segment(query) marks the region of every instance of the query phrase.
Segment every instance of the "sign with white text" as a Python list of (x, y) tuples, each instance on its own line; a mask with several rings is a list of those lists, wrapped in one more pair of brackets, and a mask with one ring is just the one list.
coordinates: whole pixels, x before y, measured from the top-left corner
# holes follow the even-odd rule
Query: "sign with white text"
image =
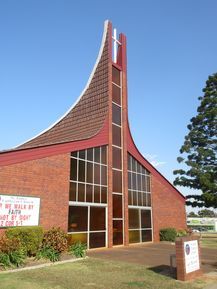
[(190, 241), (184, 242), (184, 248), (185, 260), (185, 264), (186, 272), (187, 274), (200, 269), (199, 257), (199, 253), (198, 242), (197, 240), (194, 240)]
[(19, 196), (5, 195), (0, 195), (0, 227), (4, 227), (27, 226), (37, 226), (39, 223), (40, 199), (41, 198), (33, 197)]

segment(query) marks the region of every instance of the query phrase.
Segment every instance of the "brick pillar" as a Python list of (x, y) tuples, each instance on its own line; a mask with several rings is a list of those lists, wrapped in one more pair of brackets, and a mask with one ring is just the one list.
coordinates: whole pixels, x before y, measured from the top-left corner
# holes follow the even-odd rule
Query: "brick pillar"
[(113, 212), (112, 189), (112, 183), (113, 185), (112, 178), (112, 100), (112, 49), (112, 26), (110, 22), (109, 23), (108, 29), (109, 37), (109, 70), (108, 74), (109, 92), (108, 112), (109, 132), (108, 156), (108, 214), (107, 218), (108, 234), (108, 246), (110, 249), (113, 245), (113, 224), (112, 220)]
[(127, 69), (126, 48), (126, 36), (122, 34), (120, 34), (120, 41), (122, 44), (121, 54), (122, 76), (122, 129), (123, 141), (122, 139), (123, 145), (122, 144), (123, 150), (123, 206), (124, 222), (123, 226), (124, 234), (124, 244), (125, 246), (129, 245), (128, 214), (128, 159), (127, 144), (128, 116), (127, 94)]
[[(198, 277), (202, 274), (200, 256), (200, 250), (199, 237), (193, 236), (194, 235), (190, 236), (182, 237), (176, 239), (176, 245), (175, 243), (176, 249), (176, 255), (177, 275), (177, 279), (183, 281), (185, 281), (193, 279)], [(197, 241), (198, 253), (198, 260), (199, 264), (198, 268), (197, 265), (196, 258), (192, 258), (196, 255), (191, 255), (193, 251), (196, 247), (194, 246)], [(191, 261), (194, 266), (191, 268)], [(189, 263), (189, 260), (186, 258), (191, 258), (191, 260)], [(193, 268), (194, 267), (195, 267), (195, 271), (194, 268)]]

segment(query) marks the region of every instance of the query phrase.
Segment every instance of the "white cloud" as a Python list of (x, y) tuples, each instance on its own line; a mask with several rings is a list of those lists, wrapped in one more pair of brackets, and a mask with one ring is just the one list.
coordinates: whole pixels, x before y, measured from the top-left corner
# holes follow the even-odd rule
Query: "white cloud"
[(163, 161), (158, 161), (157, 159), (157, 155), (145, 154), (145, 156), (150, 163), (155, 167), (159, 167), (164, 165), (165, 164), (167, 163)]

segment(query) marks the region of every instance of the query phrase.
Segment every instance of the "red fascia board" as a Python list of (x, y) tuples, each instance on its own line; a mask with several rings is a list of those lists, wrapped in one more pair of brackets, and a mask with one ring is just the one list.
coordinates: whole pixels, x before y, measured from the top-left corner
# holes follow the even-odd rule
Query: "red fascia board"
[(21, 149), (8, 151), (4, 152), (0, 152), (0, 166), (5, 166), (32, 160), (44, 158), (50, 156), (61, 154), (84, 149), (87, 148), (100, 146), (108, 144), (108, 120), (107, 117), (103, 127), (98, 134), (88, 139), (83, 140), (75, 141), (59, 144), (55, 144), (46, 146), (31, 148)]
[(145, 159), (139, 151), (135, 144), (133, 140), (132, 135), (129, 128), (129, 123), (128, 125), (127, 142), (128, 152), (140, 162), (146, 169), (162, 183), (167, 187), (175, 192), (180, 199), (181, 199), (184, 203), (186, 198), (169, 182), (156, 168)]

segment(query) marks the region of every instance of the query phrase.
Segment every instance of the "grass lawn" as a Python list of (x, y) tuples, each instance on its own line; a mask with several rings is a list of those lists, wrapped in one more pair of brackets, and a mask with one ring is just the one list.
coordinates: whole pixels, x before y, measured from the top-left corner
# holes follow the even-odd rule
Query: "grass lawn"
[(181, 282), (165, 276), (155, 273), (144, 266), (121, 262), (117, 262), (90, 258), (77, 262), (53, 266), (45, 268), (19, 272), (15, 273), (8, 273), (0, 274), (0, 288), (3, 289), (82, 289), (88, 288), (97, 289), (119, 289), (126, 288), (165, 289), (194, 289), (204, 288), (205, 284), (206, 284), (204, 280), (199, 280), (192, 282)]
[(206, 247), (213, 248), (217, 248), (217, 233), (213, 233), (211, 234), (207, 233), (203, 233), (200, 239), (200, 242), (201, 246)]

